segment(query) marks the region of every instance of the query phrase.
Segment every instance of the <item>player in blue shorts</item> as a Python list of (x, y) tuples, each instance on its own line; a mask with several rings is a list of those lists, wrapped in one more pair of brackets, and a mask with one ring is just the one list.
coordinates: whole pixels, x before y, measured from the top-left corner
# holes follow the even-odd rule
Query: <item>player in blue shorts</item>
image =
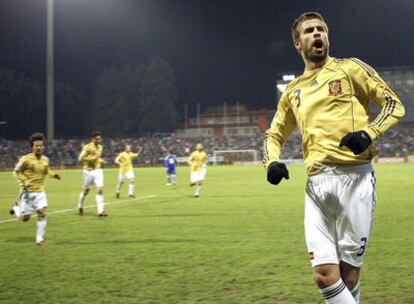
[(176, 185), (176, 169), (177, 161), (175, 155), (171, 154), (168, 150), (165, 158), (164, 159), (164, 166), (165, 166), (167, 170), (166, 171), (167, 176), (166, 180), (166, 184), (167, 186)]

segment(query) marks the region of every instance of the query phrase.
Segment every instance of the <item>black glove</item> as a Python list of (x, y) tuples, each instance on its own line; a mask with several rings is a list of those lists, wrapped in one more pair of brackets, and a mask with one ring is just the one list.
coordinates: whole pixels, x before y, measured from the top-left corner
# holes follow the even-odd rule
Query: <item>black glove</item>
[(371, 138), (370, 137), (367, 132), (363, 131), (360, 131), (356, 132), (351, 132), (344, 136), (341, 140), (339, 147), (347, 146), (355, 155), (356, 155), (360, 154), (365, 151), (372, 142)]
[(289, 173), (287, 168), (285, 164), (280, 162), (275, 161), (277, 162), (272, 162), (269, 166), (267, 170), (267, 181), (272, 184), (275, 185), (279, 184), (283, 177), (286, 179), (289, 179)]

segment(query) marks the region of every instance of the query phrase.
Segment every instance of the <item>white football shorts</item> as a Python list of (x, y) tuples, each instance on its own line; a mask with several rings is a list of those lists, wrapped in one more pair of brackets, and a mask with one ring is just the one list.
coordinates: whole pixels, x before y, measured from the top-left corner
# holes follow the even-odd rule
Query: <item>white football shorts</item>
[(39, 210), (48, 206), (46, 194), (45, 192), (29, 192), (22, 190), (20, 193), (19, 202), (19, 206), (21, 210), (21, 214), (22, 216), (31, 214), (33, 209), (34, 210)]
[(134, 171), (129, 171), (126, 173), (119, 173), (119, 176), (118, 177), (120, 182), (124, 182), (126, 179), (130, 180), (135, 178)]
[(205, 173), (207, 173), (203, 170), (199, 172), (192, 172), (190, 177), (191, 183), (194, 183), (202, 181), (205, 179)]
[(375, 174), (371, 164), (365, 165), (327, 168), (323, 173), (308, 177), (305, 195), (305, 216), (304, 221), (306, 241), (310, 260), (313, 267), (324, 264), (337, 264), (341, 261), (359, 268), (363, 262), (364, 253), (368, 243), (376, 203)]
[(207, 173), (207, 166), (205, 163), (202, 168), (202, 173), (204, 177), (203, 179), (204, 179)]
[(84, 189), (89, 189), (90, 185), (94, 185), (97, 187), (103, 187), (104, 183), (104, 179), (103, 170), (100, 168), (92, 170), (83, 170), (83, 181), (84, 181), (83, 185)]

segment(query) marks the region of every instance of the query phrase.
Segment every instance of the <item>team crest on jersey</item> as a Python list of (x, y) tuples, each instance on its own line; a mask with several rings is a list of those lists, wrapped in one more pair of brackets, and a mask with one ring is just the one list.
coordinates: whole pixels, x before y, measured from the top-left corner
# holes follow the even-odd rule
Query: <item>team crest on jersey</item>
[(341, 94), (342, 93), (342, 89), (341, 82), (340, 80), (334, 80), (330, 82), (329, 83), (329, 96), (337, 96)]

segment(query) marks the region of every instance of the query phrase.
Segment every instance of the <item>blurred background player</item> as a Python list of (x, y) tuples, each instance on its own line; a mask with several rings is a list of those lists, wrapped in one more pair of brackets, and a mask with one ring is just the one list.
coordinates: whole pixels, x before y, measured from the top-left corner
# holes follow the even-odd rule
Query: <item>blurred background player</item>
[(135, 198), (134, 191), (134, 179), (135, 177), (133, 169), (133, 165), (132, 160), (140, 155), (143, 149), (142, 147), (139, 147), (137, 153), (133, 153), (131, 150), (131, 145), (125, 143), (125, 150), (117, 155), (115, 159), (115, 163), (119, 166), (119, 181), (116, 188), (116, 198), (120, 198), (120, 191), (123, 184), (126, 179), (129, 183), (128, 186), (128, 193), (130, 198)]
[(83, 147), (78, 159), (83, 165), (83, 193), (81, 191), (78, 205), (78, 209), (79, 215), (83, 215), (83, 207), (84, 201), (89, 191), (90, 185), (95, 185), (96, 189), (96, 198), (98, 217), (104, 217), (108, 215), (104, 209), (104, 201), (103, 190), (104, 180), (103, 171), (101, 166), (107, 162), (101, 158), (102, 154), (103, 148), (101, 144), (102, 137), (100, 132), (94, 132), (91, 136), (91, 142)]
[(196, 146), (196, 151), (192, 152), (189, 158), (188, 163), (190, 165), (191, 175), (190, 177), (191, 181), (190, 186), (196, 186), (195, 194), (194, 195), (196, 198), (199, 197), (203, 182), (205, 178), (207, 167), (207, 154), (203, 150), (203, 146), (200, 142)]
[(165, 158), (164, 159), (164, 166), (165, 166), (167, 170), (166, 171), (167, 176), (166, 179), (166, 185), (168, 186), (172, 185), (176, 185), (176, 169), (177, 161), (175, 155), (171, 154), (170, 151), (167, 151), (167, 154)]
[(32, 209), (36, 210), (38, 216), (36, 236), (36, 245), (45, 245), (44, 237), (47, 224), (46, 215), (46, 209), (48, 205), (46, 195), (44, 189), (44, 179), (46, 175), (57, 179), (61, 179), (60, 175), (49, 170), (49, 159), (45, 156), (43, 154), (45, 148), (44, 143), (45, 141), (43, 133), (35, 133), (30, 136), (29, 141), (32, 151), (33, 152), (21, 157), (14, 170), (15, 175), (19, 181), (21, 188), (19, 198), (19, 202), (12, 205), (12, 209), (10, 210), (10, 214), (14, 214), (25, 222), (30, 220)]

